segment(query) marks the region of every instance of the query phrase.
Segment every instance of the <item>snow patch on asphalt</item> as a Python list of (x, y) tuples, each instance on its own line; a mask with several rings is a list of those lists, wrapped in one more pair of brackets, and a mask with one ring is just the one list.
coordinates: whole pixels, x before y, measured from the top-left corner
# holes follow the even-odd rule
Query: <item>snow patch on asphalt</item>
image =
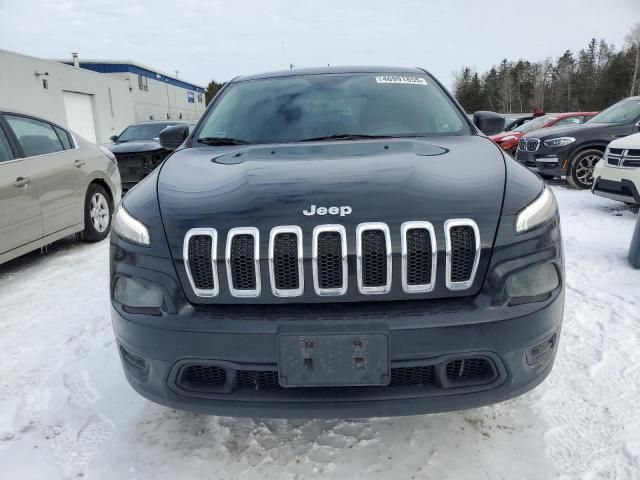
[(636, 216), (629, 207), (559, 185), (553, 186), (561, 209), (566, 258), (567, 292), (565, 318), (556, 365), (547, 380), (534, 391), (508, 402), (472, 410), (436, 415), (364, 420), (271, 420), (212, 417), (177, 411), (152, 404), (135, 393), (126, 383), (119, 362), (109, 318), (108, 285), (108, 241), (93, 245), (67, 240), (54, 244), (45, 257), (35, 253), (0, 266), (0, 459), (4, 476), (15, 478), (87, 478), (310, 479), (500, 479), (640, 479), (640, 271), (633, 270), (625, 260)]

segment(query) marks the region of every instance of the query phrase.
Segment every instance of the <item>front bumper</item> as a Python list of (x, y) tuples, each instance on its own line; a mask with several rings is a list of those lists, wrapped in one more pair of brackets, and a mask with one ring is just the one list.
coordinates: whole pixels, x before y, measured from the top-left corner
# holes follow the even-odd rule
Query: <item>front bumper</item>
[(541, 146), (538, 151), (532, 152), (526, 152), (518, 149), (515, 156), (517, 161), (528, 167), (531, 170), (541, 174), (557, 177), (566, 176), (567, 172), (568, 164), (566, 151), (562, 149), (550, 149)]
[[(126, 377), (135, 390), (154, 402), (175, 408), (219, 415), (247, 417), (309, 418), (370, 417), (419, 414), (465, 409), (499, 402), (519, 395), (535, 387), (547, 376), (553, 365), (564, 309), (564, 289), (560, 289), (544, 302), (514, 306), (480, 306), (469, 300), (391, 302), (379, 304), (334, 305), (325, 307), (296, 305), (260, 307), (232, 306), (198, 309), (189, 306), (174, 315), (149, 316), (124, 312), (116, 303), (112, 309), (113, 325)], [(434, 369), (436, 376), (420, 384), (416, 383), (375, 387), (283, 388), (277, 384), (278, 358), (278, 336), (283, 333), (341, 333), (354, 331), (386, 332), (389, 338), (389, 358), (392, 370), (407, 376), (410, 368)], [(186, 365), (215, 366), (225, 371), (226, 379), (218, 389), (185, 389), (180, 377)], [(473, 358), (483, 358), (492, 365), (492, 373), (482, 381), (449, 382), (443, 366), (455, 361)], [(246, 382), (239, 381), (239, 372), (252, 372), (255, 388), (241, 388)], [(532, 351), (540, 352), (540, 348), (547, 349), (532, 367)], [(272, 377), (272, 382), (260, 381)]]
[(640, 181), (640, 169), (629, 169), (612, 167), (605, 165), (600, 165), (603, 161), (598, 164), (594, 170), (594, 182), (592, 188), (592, 192), (596, 195), (627, 203), (640, 205), (640, 193), (639, 189)]

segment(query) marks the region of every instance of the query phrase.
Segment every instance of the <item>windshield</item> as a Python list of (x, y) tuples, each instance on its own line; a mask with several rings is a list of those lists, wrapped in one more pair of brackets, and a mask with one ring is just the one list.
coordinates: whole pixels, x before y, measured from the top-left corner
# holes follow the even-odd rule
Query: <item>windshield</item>
[(158, 139), (161, 131), (173, 125), (164, 123), (151, 123), (149, 124), (142, 124), (132, 125), (126, 128), (118, 138), (117, 141), (120, 142), (136, 140), (147, 140)]
[(631, 122), (640, 116), (640, 103), (638, 100), (628, 99), (617, 103), (603, 111), (589, 120), (587, 121), (590, 123), (627, 123)]
[(516, 129), (516, 131), (524, 133), (528, 133), (545, 127), (549, 123), (557, 118), (557, 117), (549, 115), (545, 115), (540, 117), (539, 117), (525, 123), (521, 126)]
[(450, 100), (431, 78), (425, 75), (361, 74), (324, 74), (245, 81), (230, 85), (204, 121), (197, 138), (201, 141), (213, 138), (223, 138), (255, 143), (292, 142), (316, 139), (333, 136), (412, 136), (469, 133), (468, 125)]

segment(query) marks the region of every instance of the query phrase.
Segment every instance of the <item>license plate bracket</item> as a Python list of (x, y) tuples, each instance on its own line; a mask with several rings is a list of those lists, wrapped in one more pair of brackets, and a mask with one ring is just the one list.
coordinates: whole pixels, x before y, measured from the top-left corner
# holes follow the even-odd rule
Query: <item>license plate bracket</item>
[(369, 333), (346, 332), (342, 333), (323, 333), (281, 333), (278, 337), (278, 358), (279, 384), (284, 387), (325, 387), (348, 386), (387, 386), (390, 380), (389, 338), (386, 332)]

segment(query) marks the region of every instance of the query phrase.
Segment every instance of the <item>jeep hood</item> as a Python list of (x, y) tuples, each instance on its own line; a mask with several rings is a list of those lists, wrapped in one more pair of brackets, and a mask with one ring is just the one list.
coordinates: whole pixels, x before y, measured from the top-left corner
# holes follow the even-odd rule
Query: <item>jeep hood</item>
[[(454, 136), (429, 139), (397, 139), (368, 141), (322, 142), (241, 147), (191, 148), (176, 151), (164, 164), (158, 178), (158, 198), (163, 223), (174, 258), (181, 259), (182, 243), (186, 232), (191, 228), (202, 227), (216, 228), (223, 242), (229, 228), (250, 226), (259, 228), (265, 251), (271, 228), (281, 225), (299, 225), (307, 236), (318, 224), (343, 224), (351, 237), (357, 224), (364, 222), (386, 222), (393, 232), (399, 232), (402, 222), (413, 220), (428, 220), (434, 224), (443, 243), (442, 223), (449, 218), (472, 218), (479, 225), (483, 247), (491, 248), (501, 211), (505, 181), (505, 160), (498, 147), (485, 136)], [(303, 211), (312, 207), (351, 207), (350, 215), (304, 215)], [(392, 245), (394, 252), (400, 248), (397, 234)]]

